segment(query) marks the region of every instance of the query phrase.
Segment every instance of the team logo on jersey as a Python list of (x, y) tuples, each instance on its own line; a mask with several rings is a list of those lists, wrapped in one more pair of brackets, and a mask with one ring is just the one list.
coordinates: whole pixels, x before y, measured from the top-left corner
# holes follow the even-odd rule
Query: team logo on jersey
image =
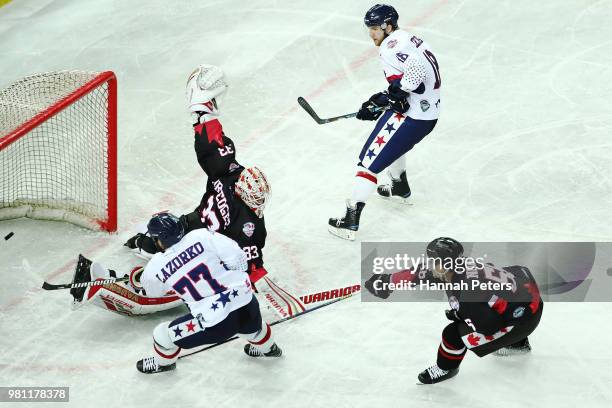
[(516, 308), (513, 313), (513, 317), (515, 318), (519, 318), (523, 316), (525, 311), (525, 307), (521, 306), (521, 307)]
[(388, 48), (393, 48), (397, 45), (398, 41), (396, 40), (392, 40), (388, 42), (387, 45)]
[(430, 105), (428, 101), (426, 100), (421, 100), (420, 103), (421, 108), (423, 112), (427, 111), (430, 107)]
[(457, 310), (459, 310), (459, 306), (460, 307), (458, 299), (454, 296), (450, 296), (448, 300), (450, 305), (452, 309)]
[(251, 222), (248, 222), (243, 225), (243, 232), (246, 236), (250, 238), (254, 234), (255, 228), (255, 224)]
[(232, 172), (237, 169), (241, 167), (239, 165), (235, 163), (231, 163), (229, 166), (229, 172)]

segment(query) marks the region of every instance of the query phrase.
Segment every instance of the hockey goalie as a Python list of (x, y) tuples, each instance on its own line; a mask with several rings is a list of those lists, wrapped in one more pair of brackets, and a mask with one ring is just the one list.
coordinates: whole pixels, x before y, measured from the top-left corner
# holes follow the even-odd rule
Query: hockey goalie
[[(271, 191), (267, 178), (258, 167), (245, 167), (236, 161), (236, 150), (233, 141), (224, 134), (219, 118), (219, 98), (227, 88), (222, 71), (217, 66), (201, 65), (189, 75), (186, 88), (187, 107), (193, 119), (194, 139), (194, 148), (198, 162), (207, 177), (206, 189), (199, 205), (194, 211), (181, 215), (179, 219), (185, 234), (201, 227), (222, 234), (237, 242), (247, 256), (249, 277), (253, 285), (267, 273), (263, 261), (263, 249), (267, 235), (263, 213)], [(149, 296), (133, 284), (142, 272), (142, 267), (136, 267), (121, 281), (101, 286), (73, 289), (74, 306), (90, 303), (117, 313), (128, 315), (146, 314), (168, 309), (181, 305), (180, 299), (173, 291), (159, 298)], [(74, 278), (75, 283), (121, 276), (97, 263), (80, 256)], [(144, 227), (123, 244), (141, 258), (150, 259), (158, 250)]]

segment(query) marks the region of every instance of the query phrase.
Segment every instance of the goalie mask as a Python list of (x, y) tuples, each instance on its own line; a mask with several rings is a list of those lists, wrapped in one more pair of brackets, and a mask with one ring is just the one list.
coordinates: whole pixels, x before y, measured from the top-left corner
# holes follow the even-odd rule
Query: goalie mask
[(193, 113), (198, 120), (200, 115), (205, 114), (210, 114), (218, 116), (219, 112), (218, 104), (220, 96), (224, 93), (228, 86), (225, 81), (223, 71), (219, 68), (213, 65), (203, 64), (198, 67), (189, 75), (186, 87), (186, 98), (189, 111)]
[(236, 193), (249, 208), (254, 211), (259, 218), (262, 218), (264, 209), (271, 191), (270, 186), (264, 173), (258, 167), (250, 167), (245, 169), (241, 172), (240, 176), (235, 185), (235, 189)]

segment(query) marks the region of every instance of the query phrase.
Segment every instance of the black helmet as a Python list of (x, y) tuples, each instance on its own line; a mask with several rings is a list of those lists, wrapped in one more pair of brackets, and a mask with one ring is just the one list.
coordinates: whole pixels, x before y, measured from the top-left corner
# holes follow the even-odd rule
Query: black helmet
[(148, 233), (153, 239), (158, 239), (163, 244), (165, 248), (168, 248), (180, 241), (184, 235), (184, 229), (182, 224), (177, 217), (170, 213), (158, 213), (151, 218), (147, 225)]
[(463, 255), (463, 245), (456, 240), (452, 238), (446, 237), (441, 237), (435, 239), (428, 244), (426, 250), (428, 258), (437, 258), (446, 259), (450, 258), (454, 262), (455, 260)]
[(397, 23), (399, 16), (395, 8), (389, 5), (383, 4), (376, 4), (367, 11), (364, 18), (364, 22), (367, 27), (380, 26), (383, 30), (386, 28), (386, 24), (390, 24), (394, 29), (398, 28)]

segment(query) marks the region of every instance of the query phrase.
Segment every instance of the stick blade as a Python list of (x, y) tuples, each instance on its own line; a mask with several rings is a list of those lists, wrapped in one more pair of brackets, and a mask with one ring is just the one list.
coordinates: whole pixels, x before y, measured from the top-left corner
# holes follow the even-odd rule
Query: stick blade
[(319, 124), (323, 124), (324, 123), (316, 113), (314, 110), (306, 100), (302, 97), (298, 97), (297, 101), (300, 106)]

